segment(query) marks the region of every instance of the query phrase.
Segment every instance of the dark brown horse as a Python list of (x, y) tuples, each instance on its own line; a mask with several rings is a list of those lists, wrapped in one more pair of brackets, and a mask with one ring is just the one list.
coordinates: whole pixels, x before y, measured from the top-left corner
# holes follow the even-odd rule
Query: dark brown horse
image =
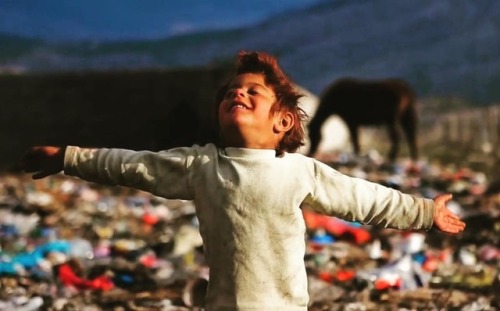
[(318, 108), (308, 127), (310, 142), (310, 148), (309, 155), (314, 155), (321, 140), (321, 128), (326, 119), (335, 114), (344, 120), (348, 128), (352, 145), (355, 153), (359, 155), (360, 149), (358, 130), (360, 126), (383, 125), (387, 127), (391, 142), (391, 146), (388, 156), (389, 160), (394, 161), (398, 152), (400, 140), (399, 126), (403, 131), (409, 146), (410, 155), (413, 160), (417, 160), (418, 156), (417, 143), (417, 126), (418, 120), (415, 93), (410, 85), (401, 79), (369, 80), (361, 80), (349, 78), (344, 78), (336, 81), (325, 89), (321, 96)]

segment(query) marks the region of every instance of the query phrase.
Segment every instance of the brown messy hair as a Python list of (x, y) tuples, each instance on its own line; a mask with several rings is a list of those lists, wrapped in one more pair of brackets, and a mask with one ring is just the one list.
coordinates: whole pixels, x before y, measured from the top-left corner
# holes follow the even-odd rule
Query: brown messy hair
[[(244, 73), (263, 74), (266, 85), (270, 87), (274, 90), (277, 100), (270, 113), (275, 113), (279, 111), (290, 112), (293, 116), (295, 122), (292, 128), (286, 132), (284, 136), (276, 148), (276, 153), (281, 154), (284, 152), (295, 152), (299, 147), (304, 145), (304, 138), (305, 134), (303, 124), (307, 116), (304, 110), (298, 106), (298, 100), (304, 95), (297, 91), (292, 82), (285, 74), (280, 67), (276, 58), (271, 55), (264, 52), (252, 52), (242, 51), (238, 53), (236, 65), (236, 71), (235, 75), (246, 74)], [(229, 87), (229, 81), (216, 92), (217, 109)]]

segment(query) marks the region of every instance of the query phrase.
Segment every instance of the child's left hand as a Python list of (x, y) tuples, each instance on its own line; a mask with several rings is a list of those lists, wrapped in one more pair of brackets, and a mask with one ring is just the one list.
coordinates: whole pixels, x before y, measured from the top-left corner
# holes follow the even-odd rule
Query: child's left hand
[(447, 233), (452, 233), (454, 234), (463, 231), (465, 227), (465, 223), (461, 221), (459, 217), (451, 212), (446, 206), (446, 203), (452, 198), (452, 194), (445, 194), (437, 196), (434, 200), (435, 207), (433, 219), (434, 225), (440, 230)]

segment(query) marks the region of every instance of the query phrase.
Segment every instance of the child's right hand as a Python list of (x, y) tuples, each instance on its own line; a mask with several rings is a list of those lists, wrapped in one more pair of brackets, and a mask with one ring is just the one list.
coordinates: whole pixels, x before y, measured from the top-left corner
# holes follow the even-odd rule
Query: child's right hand
[(433, 220), (433, 224), (440, 230), (446, 233), (456, 234), (463, 231), (466, 225), (458, 216), (453, 213), (446, 207), (446, 203), (452, 199), (452, 194), (443, 194), (434, 198), (434, 207), (435, 205)]
[(56, 174), (62, 171), (64, 166), (64, 160), (65, 148), (56, 147), (50, 146), (38, 146), (34, 147), (24, 155), (21, 161), (21, 166), (24, 171), (28, 173), (34, 173), (32, 177), (34, 179), (40, 179), (46, 177), (50, 175)]

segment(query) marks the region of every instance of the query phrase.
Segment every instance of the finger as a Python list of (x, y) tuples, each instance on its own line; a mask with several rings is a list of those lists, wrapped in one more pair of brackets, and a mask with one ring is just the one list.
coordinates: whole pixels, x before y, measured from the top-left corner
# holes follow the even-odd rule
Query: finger
[(456, 233), (464, 231), (465, 228), (461, 226), (447, 226), (444, 231), (448, 232), (452, 232)]
[(460, 232), (461, 232), (465, 229), (463, 227), (459, 226), (455, 226), (451, 227), (451, 229), (452, 230), (457, 233)]
[(440, 194), (442, 195), (438, 195), (435, 199), (437, 201), (441, 202), (446, 203), (451, 200), (453, 196), (451, 195), (453, 194)]
[(466, 229), (465, 228), (465, 224), (461, 223), (446, 223), (444, 226), (444, 227), (449, 228), (454, 228), (462, 230)]
[(447, 226), (443, 228), (442, 231), (448, 233), (457, 233), (462, 232), (464, 228), (463, 227), (453, 226)]
[(33, 173), (38, 171), (40, 170), (35, 168), (31, 168), (29, 169), (25, 168), (24, 171), (26, 173)]
[(44, 178), (52, 174), (44, 171), (39, 171), (41, 172), (38, 172), (32, 175), (32, 179), (34, 179), (35, 180)]
[(440, 230), (444, 232), (455, 233), (462, 231), (465, 229), (466, 224), (462, 221), (447, 217), (445, 217), (440, 220), (436, 225)]
[(445, 219), (453, 219), (461, 221), (460, 217), (455, 214), (447, 209), (446, 208), (442, 208), (440, 218)]
[(457, 234), (463, 231), (461, 230), (456, 229), (458, 230), (447, 229), (449, 230), (443, 230), (443, 232), (451, 234)]
[(453, 224), (461, 224), (465, 225), (466, 224), (462, 221), (460, 219), (449, 216), (446, 218), (445, 219), (446, 221)]
[(465, 224), (463, 223), (450, 223), (446, 224), (447, 229), (448, 228), (461, 229), (463, 230), (465, 228)]
[(464, 222), (459, 219), (451, 219), (449, 220), (456, 224), (459, 224), (465, 226), (465, 222)]
[(23, 170), (28, 173), (32, 173), (40, 170), (40, 166), (38, 164), (34, 163), (23, 163), (25, 164), (21, 164)]
[(448, 210), (447, 214), (446, 216), (451, 218), (457, 220), (461, 221), (460, 217), (457, 215)]

